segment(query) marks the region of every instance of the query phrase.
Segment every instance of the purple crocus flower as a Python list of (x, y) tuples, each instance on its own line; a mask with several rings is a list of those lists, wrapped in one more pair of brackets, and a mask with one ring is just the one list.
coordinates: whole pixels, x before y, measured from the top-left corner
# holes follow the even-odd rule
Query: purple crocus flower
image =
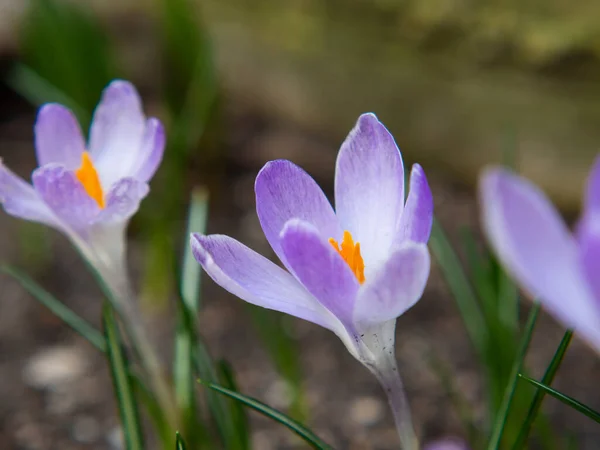
[(139, 96), (133, 85), (125, 81), (115, 80), (104, 90), (101, 101), (95, 111), (87, 146), (77, 121), (71, 111), (59, 104), (46, 104), (40, 108), (35, 125), (35, 147), (39, 167), (33, 171), (31, 185), (12, 172), (0, 161), (0, 200), (6, 212), (13, 216), (47, 225), (66, 234), (98, 270), (105, 275), (107, 270), (121, 270), (124, 251), (124, 232), (129, 219), (138, 210), (140, 202), (149, 192), (148, 183), (161, 162), (165, 143), (164, 128), (158, 119), (144, 117)]
[(408, 411), (397, 374), (394, 352), (394, 332), (396, 319), (419, 300), (426, 284), (430, 269), (430, 256), (426, 245), (431, 231), (433, 207), (432, 197), (423, 169), (417, 163), (412, 167), (408, 199), (404, 198), (404, 171), (402, 157), (392, 136), (374, 114), (363, 114), (344, 142), (337, 157), (335, 181), (335, 211), (318, 185), (305, 171), (285, 159), (268, 162), (258, 174), (255, 184), (257, 214), (267, 239), (287, 271), (232, 238), (222, 235), (192, 235), (191, 243), (195, 257), (214, 281), (233, 294), (250, 303), (289, 314), (325, 327), (337, 334), (352, 354), (372, 371), (385, 386), (395, 412), (407, 421)]
[(422, 450), (470, 450), (470, 447), (463, 440), (456, 438), (447, 438), (428, 443)]
[(592, 168), (584, 198), (583, 213), (574, 233), (570, 232), (558, 212), (544, 194), (532, 183), (505, 169), (495, 168), (487, 170), (482, 176), (480, 188), (484, 228), (491, 243), (505, 267), (527, 292), (538, 299), (551, 314), (569, 328), (573, 328), (598, 351), (600, 351), (600, 156)]

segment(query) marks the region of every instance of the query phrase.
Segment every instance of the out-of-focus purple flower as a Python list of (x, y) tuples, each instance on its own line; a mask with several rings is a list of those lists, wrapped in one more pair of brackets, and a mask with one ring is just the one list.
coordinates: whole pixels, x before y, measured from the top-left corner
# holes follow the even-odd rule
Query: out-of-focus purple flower
[(94, 114), (87, 146), (76, 119), (70, 110), (59, 104), (46, 104), (40, 108), (35, 125), (35, 147), (39, 167), (32, 173), (32, 185), (11, 172), (0, 160), (0, 201), (8, 214), (27, 220), (46, 224), (66, 234), (95, 265), (110, 265), (119, 261), (123, 252), (123, 235), (129, 219), (138, 210), (140, 202), (149, 193), (148, 183), (161, 162), (165, 143), (164, 128), (158, 119), (145, 117), (137, 91), (128, 81), (115, 80), (105, 90)]
[(432, 442), (424, 446), (423, 450), (470, 450), (470, 448), (463, 440), (456, 438), (448, 438)]
[(570, 232), (557, 211), (547, 198), (535, 185), (505, 169), (497, 168), (487, 170), (482, 177), (480, 185), (481, 202), (484, 229), (498, 256), (512, 276), (556, 318), (568, 327), (573, 328), (596, 349), (600, 352), (600, 157), (598, 157), (591, 171), (585, 192), (583, 213), (574, 233)]
[(416, 163), (412, 169), (408, 199), (404, 200), (404, 170), (401, 155), (392, 136), (374, 114), (363, 114), (343, 144), (337, 158), (335, 181), (336, 212), (318, 185), (306, 172), (287, 160), (269, 161), (258, 174), (255, 184), (257, 214), (267, 239), (287, 271), (233, 239), (223, 235), (192, 235), (191, 242), (195, 257), (212, 279), (228, 291), (250, 303), (296, 316), (327, 328), (336, 333), (358, 359), (364, 358), (363, 343), (372, 353), (393, 352), (394, 320), (418, 301), (425, 287), (430, 267), (430, 258), (426, 244), (431, 230), (433, 205), (431, 193), (423, 169)]

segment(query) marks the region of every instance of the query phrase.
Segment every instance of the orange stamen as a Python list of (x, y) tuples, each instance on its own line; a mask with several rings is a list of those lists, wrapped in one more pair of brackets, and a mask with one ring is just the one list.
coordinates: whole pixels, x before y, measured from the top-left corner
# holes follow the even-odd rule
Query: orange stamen
[(343, 240), (340, 248), (336, 239), (330, 238), (329, 241), (330, 243), (342, 257), (349, 266), (356, 277), (360, 284), (363, 284), (365, 280), (364, 271), (364, 262), (360, 250), (360, 242), (355, 244), (351, 234), (349, 231), (344, 231)]
[(82, 154), (82, 162), (80, 168), (75, 171), (75, 175), (82, 184), (88, 195), (96, 201), (100, 208), (104, 208), (105, 206), (104, 195), (98, 174), (95, 168), (88, 152), (84, 151)]

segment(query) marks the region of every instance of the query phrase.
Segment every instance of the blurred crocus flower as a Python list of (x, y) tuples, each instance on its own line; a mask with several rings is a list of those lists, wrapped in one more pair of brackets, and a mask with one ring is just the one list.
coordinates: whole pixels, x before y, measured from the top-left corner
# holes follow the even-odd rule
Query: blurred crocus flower
[(149, 191), (148, 182), (154, 174), (162, 159), (165, 142), (163, 126), (156, 118), (145, 118), (139, 96), (133, 85), (125, 81), (115, 80), (105, 90), (94, 114), (87, 146), (77, 121), (71, 111), (59, 104), (46, 104), (40, 108), (35, 125), (35, 147), (39, 167), (32, 172), (32, 185), (12, 173), (0, 160), (0, 201), (8, 214), (27, 220), (45, 224), (66, 234), (93, 265), (106, 277), (106, 272), (123, 270), (124, 242), (125, 228), (130, 218), (138, 209), (141, 201)]
[[(233, 294), (250, 303), (289, 314), (325, 327), (337, 334), (352, 354), (372, 371), (384, 385), (388, 395), (403, 397), (394, 355), (394, 332), (396, 319), (419, 300), (426, 284), (430, 269), (430, 258), (427, 246), (432, 224), (433, 200), (423, 169), (417, 163), (412, 168), (408, 198), (404, 198), (404, 171), (402, 157), (392, 136), (374, 114), (363, 114), (343, 144), (337, 158), (335, 181), (335, 211), (318, 185), (305, 171), (287, 160), (270, 161), (258, 174), (255, 184), (257, 213), (265, 236), (287, 271), (232, 238), (222, 235), (192, 235), (191, 243), (195, 257), (214, 281)], [(398, 415), (407, 415), (407, 407), (397, 403), (392, 405)]]
[(598, 156), (590, 174), (584, 198), (583, 213), (573, 233), (569, 230), (556, 209), (542, 192), (533, 184), (507, 170), (499, 168), (489, 169), (482, 177), (480, 186), (484, 228), (498, 256), (511, 274), (529, 294), (536, 297), (551, 314), (569, 328), (573, 328), (598, 351), (600, 351), (600, 158)]
[(424, 446), (423, 450), (470, 450), (470, 448), (464, 441), (457, 438), (447, 438), (432, 442), (431, 442)]

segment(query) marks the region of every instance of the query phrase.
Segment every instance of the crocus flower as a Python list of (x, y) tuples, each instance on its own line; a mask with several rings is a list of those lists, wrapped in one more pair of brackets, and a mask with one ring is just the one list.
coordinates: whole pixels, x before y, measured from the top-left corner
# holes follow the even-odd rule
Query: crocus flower
[(592, 168), (584, 198), (583, 212), (574, 232), (570, 231), (555, 208), (543, 193), (535, 185), (505, 169), (495, 168), (487, 170), (482, 177), (480, 187), (484, 228), (494, 249), (510, 274), (558, 320), (568, 327), (573, 328), (596, 349), (600, 352), (600, 156)]
[(161, 162), (165, 143), (164, 129), (158, 119), (144, 117), (140, 99), (133, 85), (125, 81), (115, 80), (104, 90), (101, 101), (95, 111), (87, 146), (77, 121), (71, 111), (59, 104), (46, 104), (40, 108), (35, 125), (35, 148), (39, 167), (32, 172), (32, 185), (12, 173), (0, 160), (0, 201), (8, 214), (23, 219), (48, 225), (66, 234), (98, 270), (105, 275), (107, 270), (121, 270), (124, 251), (124, 232), (129, 219), (138, 210), (140, 202), (148, 192), (148, 183)]
[(457, 438), (447, 438), (428, 443), (422, 450), (470, 450), (470, 448), (464, 441)]
[[(192, 235), (191, 242), (195, 257), (214, 281), (233, 294), (250, 303), (289, 314), (330, 329), (340, 337), (350, 352), (380, 379), (389, 395), (400, 396), (402, 388), (398, 378), (394, 353), (395, 319), (416, 303), (423, 293), (430, 271), (430, 258), (426, 244), (431, 231), (433, 207), (432, 196), (423, 170), (417, 163), (413, 166), (410, 179), (410, 191), (405, 203), (403, 160), (393, 137), (373, 114), (363, 114), (344, 142), (337, 158), (335, 180), (335, 211), (318, 185), (305, 171), (285, 159), (268, 162), (258, 174), (255, 184), (257, 214), (268, 242), (287, 270), (283, 269), (232, 238), (222, 235)], [(399, 415), (407, 415), (407, 407), (396, 402), (392, 406)]]

